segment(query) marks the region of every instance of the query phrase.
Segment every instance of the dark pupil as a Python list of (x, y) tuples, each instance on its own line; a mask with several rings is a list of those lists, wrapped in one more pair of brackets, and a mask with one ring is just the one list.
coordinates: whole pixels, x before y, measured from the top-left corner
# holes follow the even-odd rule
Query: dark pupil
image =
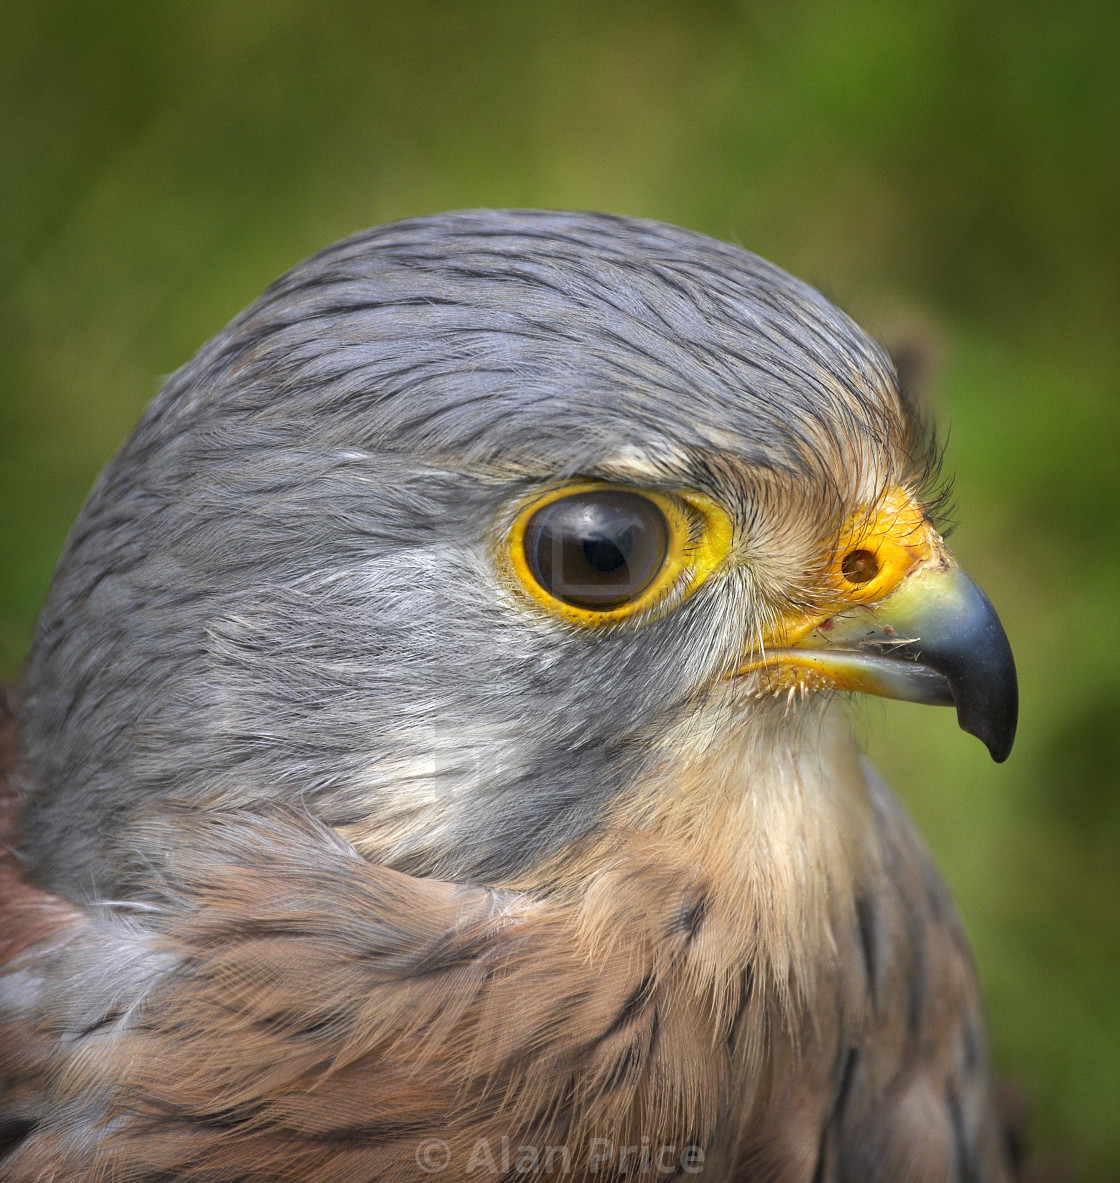
[(524, 538), (525, 555), (533, 576), (543, 588), (561, 600), (577, 606), (603, 610), (626, 604), (647, 588), (661, 570), (668, 549), (669, 527), (660, 509), (647, 498), (635, 493), (612, 490), (595, 490), (564, 497), (540, 509), (530, 520)]

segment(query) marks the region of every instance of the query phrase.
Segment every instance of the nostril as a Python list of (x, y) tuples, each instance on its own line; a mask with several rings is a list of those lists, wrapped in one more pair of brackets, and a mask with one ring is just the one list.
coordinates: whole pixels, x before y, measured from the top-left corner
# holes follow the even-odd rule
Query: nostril
[(841, 568), (844, 578), (851, 583), (859, 585), (868, 583), (879, 574), (879, 563), (874, 553), (865, 549), (854, 549), (844, 556), (841, 564)]

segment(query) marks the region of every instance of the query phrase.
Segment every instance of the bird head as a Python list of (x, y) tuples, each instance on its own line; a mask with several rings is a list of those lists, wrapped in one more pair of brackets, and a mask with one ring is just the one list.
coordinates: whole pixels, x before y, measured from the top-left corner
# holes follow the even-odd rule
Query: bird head
[(27, 852), (34, 874), (71, 894), (138, 894), (175, 842), (176, 811), (285, 804), (309, 812), (374, 858), (408, 872), (499, 882), (593, 830), (608, 809), (660, 766), (704, 745), (738, 743), (744, 763), (804, 744), (836, 690), (956, 705), (960, 721), (1003, 760), (1015, 731), (1015, 673), (1006, 639), (989, 602), (948, 553), (928, 510), (928, 438), (881, 348), (814, 290), (743, 250), (660, 224), (589, 214), (477, 212), (418, 219), (355, 235), (291, 270), (172, 377), (97, 484), (71, 536), (47, 601), (29, 667), (22, 722), (27, 752)]

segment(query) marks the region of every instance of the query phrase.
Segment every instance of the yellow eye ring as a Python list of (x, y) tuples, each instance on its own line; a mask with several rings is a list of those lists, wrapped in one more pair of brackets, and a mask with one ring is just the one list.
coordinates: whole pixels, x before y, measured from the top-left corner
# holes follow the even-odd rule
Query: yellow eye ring
[[(594, 481), (582, 481), (560, 486), (535, 495), (520, 506), (506, 539), (505, 562), (518, 583), (539, 604), (566, 621), (586, 626), (605, 625), (648, 612), (670, 599), (676, 604), (691, 595), (726, 557), (732, 546), (733, 529), (730, 517), (722, 507), (705, 495), (688, 489), (671, 493)], [(665, 524), (664, 553), (659, 562), (630, 598), (596, 607), (570, 602), (543, 585), (540, 567), (525, 549), (539, 529), (541, 511), (566, 501), (594, 503), (594, 499), (582, 495), (598, 493), (615, 494), (615, 501), (644, 502), (653, 507)]]

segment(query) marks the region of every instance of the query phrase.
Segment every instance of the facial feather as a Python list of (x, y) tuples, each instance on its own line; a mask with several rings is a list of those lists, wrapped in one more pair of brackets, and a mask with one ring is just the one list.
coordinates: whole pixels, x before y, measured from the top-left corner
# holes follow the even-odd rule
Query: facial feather
[[(762, 635), (777, 592), (795, 595), (820, 544), (804, 530), (835, 531), (853, 502), (909, 467), (908, 423), (885, 357), (854, 325), (808, 288), (752, 256), (679, 230), (595, 216), (478, 213), (407, 223), (357, 236), (295, 268), (172, 379), (94, 490), (59, 568), (28, 670), (24, 723), (30, 780), (24, 852), (39, 876), (77, 894), (137, 894), (154, 854), (138, 847), (136, 818), (157, 816), (163, 802), (297, 800), (404, 869), (482, 881), (510, 876), (589, 830), (645, 765), (630, 737), (649, 728), (673, 729), (679, 708), (748, 642)], [(718, 588), (647, 626), (579, 637), (534, 613), (500, 582), (493, 554), (504, 513), (538, 483), (618, 471), (620, 465), (729, 499), (740, 523), (739, 570), (752, 602)]]

